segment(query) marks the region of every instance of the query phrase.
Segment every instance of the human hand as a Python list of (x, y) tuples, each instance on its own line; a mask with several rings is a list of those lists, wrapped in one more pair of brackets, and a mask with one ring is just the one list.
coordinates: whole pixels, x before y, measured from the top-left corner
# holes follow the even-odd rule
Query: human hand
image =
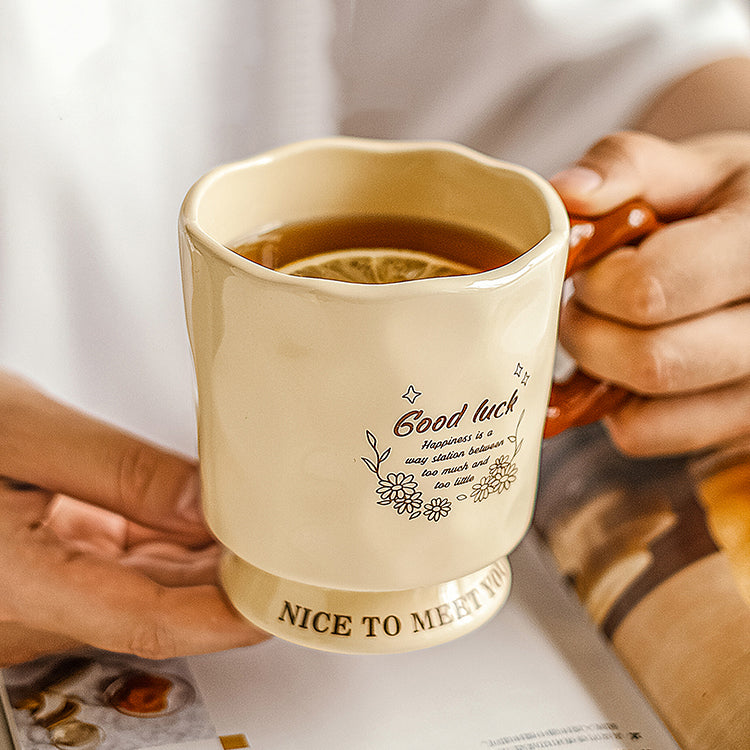
[(551, 179), (571, 213), (596, 217), (635, 197), (644, 198), (668, 224), (642, 241), (638, 248), (626, 247), (616, 250), (591, 267), (573, 275), (574, 293), (562, 310), (559, 339), (585, 373), (621, 385), (636, 395), (604, 419), (614, 441), (625, 453), (644, 456), (695, 451), (750, 434), (750, 245), (750, 134), (738, 132), (697, 137), (677, 144), (640, 133), (613, 134), (599, 142), (572, 168)]
[(0, 372), (0, 667), (83, 644), (155, 658), (214, 651), (255, 643), (267, 637), (234, 612), (224, 599), (215, 581), (219, 551), (200, 517), (195, 465), (179, 457), (155, 448), (53, 400), (16, 377)]

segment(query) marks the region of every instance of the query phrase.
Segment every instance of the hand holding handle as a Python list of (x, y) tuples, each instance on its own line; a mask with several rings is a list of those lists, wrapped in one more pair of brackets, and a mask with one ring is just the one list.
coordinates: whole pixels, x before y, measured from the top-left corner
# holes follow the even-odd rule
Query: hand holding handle
[[(652, 208), (642, 200), (635, 200), (619, 207), (610, 213), (597, 218), (571, 217), (571, 231), (566, 276), (584, 268), (609, 252), (625, 244), (640, 240), (658, 228), (659, 222)], [(555, 435), (572, 426), (581, 426), (595, 421), (625, 402), (630, 395), (628, 391), (618, 386), (597, 380), (576, 369), (566, 381), (553, 383), (544, 434), (545, 438)]]

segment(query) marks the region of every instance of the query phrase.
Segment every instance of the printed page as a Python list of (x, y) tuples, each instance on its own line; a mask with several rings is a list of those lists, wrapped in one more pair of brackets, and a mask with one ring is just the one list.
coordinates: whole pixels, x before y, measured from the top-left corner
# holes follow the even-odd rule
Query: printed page
[[(536, 750), (561, 747), (588, 750), (674, 750), (678, 748), (569, 589), (561, 581), (533, 533), (511, 557), (514, 582), (509, 602), (489, 624), (457, 641), (422, 651), (390, 656), (350, 656), (324, 653), (273, 640), (252, 648), (164, 662), (151, 662), (88, 651), (67, 679), (54, 671), (57, 657), (4, 671), (18, 747), (39, 750), (55, 747), (156, 748), (182, 750), (322, 748), (444, 750)], [(66, 700), (79, 704), (73, 717), (55, 723), (55, 711), (64, 715)], [(98, 729), (75, 729), (74, 721)], [(158, 678), (148, 685), (143, 674)], [(48, 705), (39, 706), (40, 692)]]
[(748, 747), (750, 732), (750, 440), (695, 457), (629, 459), (616, 450), (601, 426), (561, 434), (545, 445), (534, 526), (555, 559), (561, 575), (570, 580), (587, 612), (684, 750), (723, 750)]

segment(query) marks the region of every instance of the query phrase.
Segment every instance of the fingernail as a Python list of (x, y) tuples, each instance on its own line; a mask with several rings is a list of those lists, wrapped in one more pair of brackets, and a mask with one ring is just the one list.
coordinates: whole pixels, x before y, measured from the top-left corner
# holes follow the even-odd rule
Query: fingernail
[(587, 195), (600, 187), (603, 181), (601, 175), (594, 171), (585, 167), (578, 166), (574, 166), (557, 173), (549, 180), (554, 184), (556, 188), (570, 194), (581, 196)]

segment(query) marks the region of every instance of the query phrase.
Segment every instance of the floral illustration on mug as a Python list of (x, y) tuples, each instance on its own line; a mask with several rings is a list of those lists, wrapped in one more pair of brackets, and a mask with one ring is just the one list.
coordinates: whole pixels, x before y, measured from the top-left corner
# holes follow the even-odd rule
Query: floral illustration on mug
[(375, 455), (375, 460), (365, 457), (361, 458), (370, 471), (374, 473), (378, 479), (378, 485), (376, 492), (380, 497), (378, 504), (391, 507), (400, 515), (407, 515), (412, 520), (422, 515), (429, 520), (437, 522), (448, 515), (451, 509), (451, 502), (446, 498), (433, 498), (423, 504), (422, 494), (414, 475), (400, 472), (381, 473), (381, 465), (389, 456), (392, 449), (388, 448), (381, 453), (378, 448), (376, 437), (367, 429), (367, 440)]
[[(425, 502), (414, 474), (401, 471), (384, 473), (381, 467), (391, 454), (390, 446), (380, 453), (375, 435), (366, 429), (367, 440), (374, 453), (375, 458), (361, 457), (366, 466), (378, 478), (378, 486), (375, 491), (380, 497), (377, 504), (391, 507), (400, 515), (405, 515), (412, 520), (422, 516), (430, 521), (437, 522), (449, 515), (452, 507), (451, 501), (444, 497), (434, 497)], [(518, 477), (518, 466), (515, 461), (523, 443), (523, 438), (519, 439), (519, 430), (525, 411), (521, 411), (514, 433), (500, 441), (499, 445), (510, 444), (513, 448), (512, 452), (499, 456), (489, 465), (487, 474), (480, 477), (472, 486), (470, 494), (475, 503), (484, 501), (491, 495), (509, 490)], [(457, 499), (465, 499), (467, 495), (460, 495)]]
[(450, 513), (451, 507), (451, 502), (446, 498), (441, 498), (437, 497), (432, 499), (424, 505), (423, 512), (426, 518), (431, 521), (437, 522), (442, 518), (446, 517)]
[(506, 440), (513, 445), (513, 451), (511, 455), (503, 455), (495, 459), (489, 467), (488, 474), (481, 477), (478, 482), (472, 485), (471, 497), (473, 497), (475, 502), (480, 502), (486, 499), (493, 493), (501, 493), (509, 489), (517, 477), (518, 468), (514, 460), (520, 450), (523, 440), (518, 438), (518, 433), (525, 411), (521, 411), (514, 434), (507, 437)]
[(410, 519), (414, 519), (422, 515), (422, 494), (415, 479), (414, 474), (407, 474), (403, 472), (393, 472), (382, 475), (380, 466), (389, 456), (391, 451), (390, 447), (380, 453), (377, 446), (377, 440), (371, 432), (366, 430), (367, 439), (375, 455), (375, 461), (363, 456), (361, 461), (378, 477), (378, 487), (376, 491), (380, 498), (378, 505), (391, 505), (399, 515), (408, 514)]

